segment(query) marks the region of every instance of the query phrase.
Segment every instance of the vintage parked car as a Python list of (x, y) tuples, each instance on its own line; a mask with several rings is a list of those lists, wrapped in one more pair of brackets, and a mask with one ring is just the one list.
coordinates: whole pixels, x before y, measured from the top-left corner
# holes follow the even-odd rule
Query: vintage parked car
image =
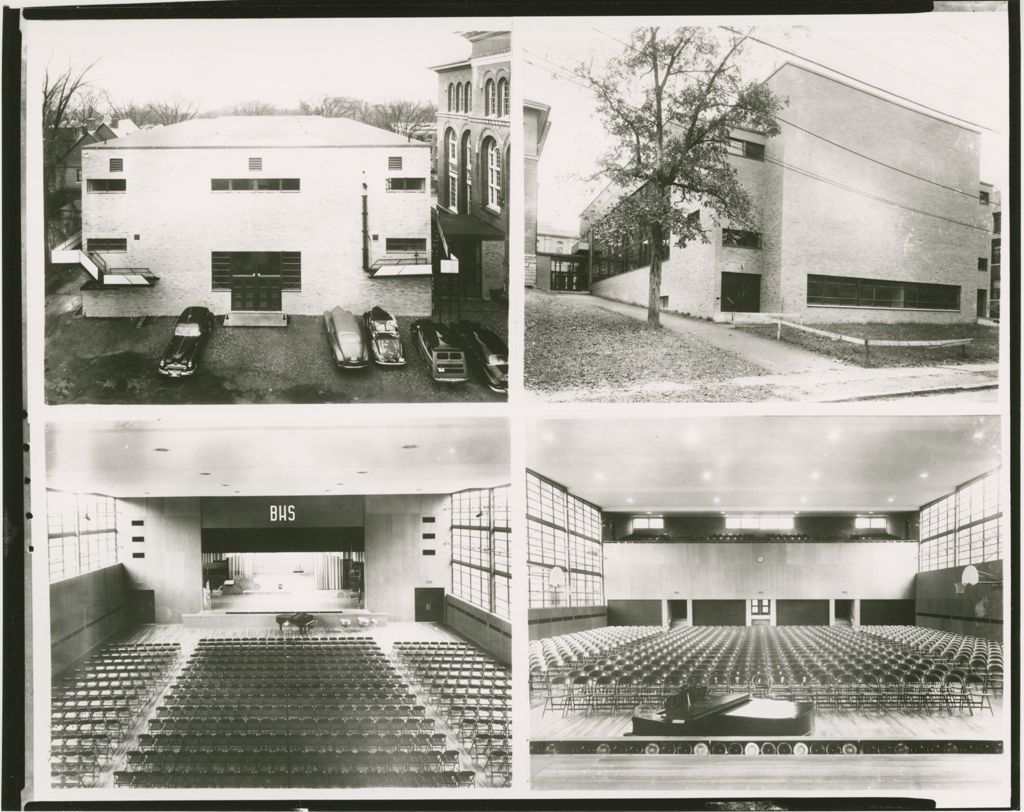
[(323, 321), (328, 341), (336, 366), (345, 369), (354, 369), (365, 368), (370, 363), (370, 351), (360, 321), (350, 312), (340, 307), (336, 307), (323, 313)]
[(428, 319), (418, 319), (412, 323), (412, 334), (434, 380), (444, 382), (463, 382), (467, 380), (467, 374), (465, 353), (459, 342), (458, 338), (452, 330), (441, 322), (435, 322)]
[(173, 334), (158, 364), (159, 373), (171, 377), (184, 377), (194, 375), (198, 369), (199, 361), (208, 342), (214, 326), (214, 317), (210, 310), (201, 306), (193, 306), (185, 309), (179, 317), (175, 325)]
[(370, 349), (375, 363), (382, 366), (403, 366), (406, 362), (403, 345), (397, 321), (387, 311), (382, 308), (376, 306), (363, 314), (363, 322), (369, 339)]
[(455, 330), (473, 366), (477, 367), (485, 379), (487, 385), (493, 392), (508, 393), (508, 349), (506, 344), (497, 334), (475, 322), (469, 321), (461, 321), (455, 325)]

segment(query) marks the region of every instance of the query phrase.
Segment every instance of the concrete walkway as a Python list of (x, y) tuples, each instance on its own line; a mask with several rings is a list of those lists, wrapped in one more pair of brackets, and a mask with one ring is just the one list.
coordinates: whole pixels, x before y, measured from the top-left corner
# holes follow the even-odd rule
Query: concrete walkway
[[(721, 324), (662, 312), (661, 319), (663, 327), (678, 333), (698, 338), (760, 366), (772, 374), (823, 373), (836, 372), (850, 369), (848, 365), (786, 342), (766, 338)], [(577, 302), (646, 321), (647, 311), (645, 307), (605, 299), (595, 296), (573, 297)]]

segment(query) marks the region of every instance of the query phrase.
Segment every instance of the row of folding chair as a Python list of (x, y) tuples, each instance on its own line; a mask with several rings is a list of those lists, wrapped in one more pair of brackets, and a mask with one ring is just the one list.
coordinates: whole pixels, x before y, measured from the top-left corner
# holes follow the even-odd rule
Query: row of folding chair
[(114, 773), (114, 786), (142, 789), (181, 788), (188, 789), (211, 788), (363, 788), (386, 787), (435, 788), (464, 788), (476, 786), (476, 773), (472, 771), (446, 772), (401, 772), (355, 773), (328, 769), (312, 772), (298, 769), (293, 772), (247, 772), (238, 774), (183, 771), (140, 772), (120, 771)]

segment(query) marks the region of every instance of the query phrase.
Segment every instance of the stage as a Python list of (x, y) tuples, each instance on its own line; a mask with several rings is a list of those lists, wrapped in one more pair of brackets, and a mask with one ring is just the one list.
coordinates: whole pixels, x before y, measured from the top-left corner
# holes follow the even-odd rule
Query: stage
[(182, 625), (189, 628), (212, 629), (278, 628), (276, 617), (280, 614), (289, 614), (303, 612), (316, 616), (318, 623), (309, 630), (313, 634), (325, 632), (346, 630), (341, 621), (346, 618), (352, 622), (348, 630), (355, 631), (366, 630), (360, 624), (360, 620), (366, 622), (374, 620), (377, 627), (387, 626), (388, 614), (361, 609), (353, 609), (326, 611), (308, 606), (303, 600), (279, 610), (273, 611), (218, 611), (210, 610), (197, 613), (182, 615)]
[(361, 609), (358, 594), (350, 590), (282, 589), (264, 589), (247, 591), (240, 594), (221, 594), (217, 589), (212, 593), (208, 610), (216, 612), (274, 612), (279, 613), (304, 611), (312, 613), (342, 611), (357, 611)]

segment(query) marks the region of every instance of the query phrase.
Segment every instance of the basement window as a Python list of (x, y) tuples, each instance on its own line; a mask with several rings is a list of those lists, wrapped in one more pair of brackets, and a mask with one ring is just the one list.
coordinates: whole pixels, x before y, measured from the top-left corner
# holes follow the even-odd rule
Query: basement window
[(426, 187), (425, 182), (425, 178), (414, 178), (397, 177), (386, 179), (386, 191), (393, 192), (403, 191), (420, 192), (425, 191)]
[(127, 238), (89, 238), (86, 242), (86, 248), (87, 252), (125, 252), (127, 249)]
[(388, 238), (385, 240), (387, 252), (405, 252), (426, 251), (426, 238)]

